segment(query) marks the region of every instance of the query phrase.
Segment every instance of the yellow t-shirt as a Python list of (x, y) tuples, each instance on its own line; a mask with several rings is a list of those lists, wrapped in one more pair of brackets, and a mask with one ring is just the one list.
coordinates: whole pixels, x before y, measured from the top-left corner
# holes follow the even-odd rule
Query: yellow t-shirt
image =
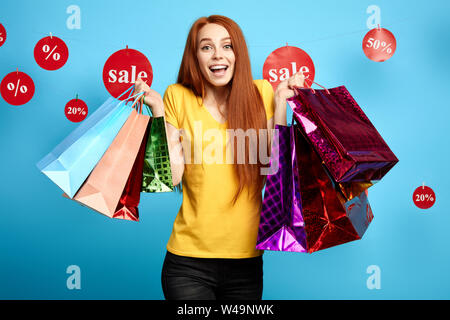
[[(197, 97), (191, 90), (179, 84), (173, 84), (168, 87), (164, 95), (165, 115), (165, 120), (178, 129), (182, 129), (182, 139), (185, 162), (184, 172), (182, 180), (183, 198), (182, 204), (174, 223), (173, 230), (167, 245), (167, 250), (172, 253), (183, 256), (206, 258), (247, 258), (261, 255), (263, 251), (255, 249), (261, 210), (262, 193), (255, 199), (250, 198), (246, 188), (242, 191), (234, 205), (230, 202), (238, 189), (239, 184), (232, 161), (232, 156), (227, 158), (227, 141), (226, 123), (217, 122), (203, 104), (201, 97)], [(266, 80), (254, 80), (263, 100), (267, 119), (271, 118), (274, 113), (274, 94), (271, 84)]]

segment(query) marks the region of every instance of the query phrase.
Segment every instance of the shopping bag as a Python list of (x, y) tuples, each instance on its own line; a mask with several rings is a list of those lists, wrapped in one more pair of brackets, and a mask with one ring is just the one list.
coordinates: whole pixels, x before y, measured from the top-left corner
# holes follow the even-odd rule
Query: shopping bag
[(142, 114), (142, 108), (138, 101), (142, 96), (140, 96), (134, 104), (139, 108), (133, 108), (130, 115), (109, 147), (82, 186), (72, 199), (103, 214), (112, 218), (116, 212), (118, 205), (135, 162), (149, 123), (150, 116)]
[(278, 163), (275, 173), (267, 176), (263, 202), (256, 248), (262, 250), (276, 250), (285, 251), (306, 252), (307, 248), (305, 227), (301, 211), (302, 204), (299, 192), (297, 159), (294, 139), (293, 126), (290, 127), (277, 125), (275, 129), (271, 150), (270, 167), (274, 166)]
[(143, 168), (147, 139), (149, 131), (147, 130), (143, 140), (131, 172), (115, 212), (113, 218), (129, 220), (134, 221), (139, 221), (139, 211), (138, 207), (140, 200), (140, 195), (142, 183), (143, 172)]
[[(139, 211), (138, 207), (140, 200), (140, 191), (142, 183), (142, 172), (145, 153), (145, 149), (147, 140), (145, 136), (142, 142), (138, 155), (136, 159), (124, 190), (120, 199), (119, 203), (113, 216), (113, 218), (135, 221), (139, 221)], [(65, 193), (62, 195), (66, 198), (70, 199)], [(81, 205), (85, 206), (82, 202)]]
[(150, 133), (148, 137), (146, 148), (143, 172), (142, 188), (141, 191), (146, 193), (159, 192), (168, 192), (173, 191), (173, 185), (167, 137), (165, 127), (164, 117), (156, 117), (151, 119)]
[(300, 123), (307, 138), (311, 142), (336, 182), (362, 181), (374, 183), (379, 180), (399, 161), (345, 87), (341, 86), (336, 88), (322, 90), (307, 88), (297, 89), (297, 95), (288, 99), (288, 103), (292, 109), (296, 120)]
[(304, 220), (307, 237), (307, 244), (308, 252), (313, 252), (355, 240), (361, 239), (367, 229), (373, 218), (373, 214), (365, 191), (349, 200), (340, 190), (319, 157), (317, 152), (307, 140), (299, 126), (294, 125), (294, 137), (295, 137), (299, 168), (298, 175), (300, 183), (300, 195), (302, 203), (302, 215)]
[[(37, 163), (38, 169), (48, 177), (66, 193), (69, 197), (73, 197), (114, 139), (132, 111), (132, 108), (124, 105), (125, 101), (119, 101), (120, 95), (118, 99), (109, 97), (91, 116), (86, 119), (45, 157)], [(125, 94), (133, 88), (133, 86), (123, 92), (121, 96)]]
[[(358, 195), (352, 194), (349, 199), (346, 194), (333, 179), (312, 147), (304, 137), (298, 124), (294, 124), (290, 127), (277, 126), (280, 135), (279, 140), (279, 171), (267, 177), (256, 248), (262, 250), (270, 250), (304, 252), (310, 253), (355, 240), (361, 239), (373, 217), (363, 183), (354, 187), (347, 183), (347, 192), (352, 191), (363, 190)], [(271, 161), (275, 161), (272, 157), (276, 152), (272, 149)], [(274, 143), (273, 148), (278, 148)]]

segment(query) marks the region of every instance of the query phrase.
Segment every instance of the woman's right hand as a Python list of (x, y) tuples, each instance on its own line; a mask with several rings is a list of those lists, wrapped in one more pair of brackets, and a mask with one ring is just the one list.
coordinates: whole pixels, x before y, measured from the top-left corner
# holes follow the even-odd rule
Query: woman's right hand
[(146, 82), (139, 78), (135, 81), (135, 93), (144, 92), (144, 103), (151, 108), (152, 113), (154, 117), (159, 117), (164, 116), (164, 106), (163, 101), (160, 94), (154, 90), (149, 87)]
[[(172, 181), (174, 186), (178, 185), (181, 182), (184, 171), (184, 155), (180, 137), (180, 130), (179, 130), (169, 123), (165, 122), (166, 130), (166, 138), (168, 142), (172, 175)], [(151, 108), (153, 117), (164, 117), (164, 105), (160, 94), (148, 86), (142, 79), (138, 78), (135, 83), (135, 93), (144, 92), (144, 103)]]

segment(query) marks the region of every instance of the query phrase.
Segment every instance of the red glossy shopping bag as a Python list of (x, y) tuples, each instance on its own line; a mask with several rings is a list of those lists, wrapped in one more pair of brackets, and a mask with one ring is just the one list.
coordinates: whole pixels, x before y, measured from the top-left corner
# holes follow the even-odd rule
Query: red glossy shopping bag
[(295, 145), (298, 162), (299, 190), (302, 207), (302, 214), (306, 233), (307, 251), (313, 252), (362, 238), (373, 218), (372, 211), (367, 196), (367, 192), (358, 182), (346, 185), (347, 188), (353, 188), (360, 191), (349, 198), (339, 184), (334, 181), (311, 144), (306, 139), (302, 129), (295, 125), (294, 129)]
[(149, 132), (149, 125), (141, 145), (137, 156), (131, 172), (120, 200), (115, 212), (113, 218), (129, 220), (135, 221), (139, 221), (139, 212), (138, 207), (140, 200), (140, 195), (143, 177), (143, 170), (146, 148), (147, 141)]

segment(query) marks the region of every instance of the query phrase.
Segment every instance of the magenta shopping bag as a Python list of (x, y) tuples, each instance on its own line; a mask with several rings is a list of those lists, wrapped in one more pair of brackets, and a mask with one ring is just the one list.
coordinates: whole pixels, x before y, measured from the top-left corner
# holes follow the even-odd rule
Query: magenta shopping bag
[(344, 86), (322, 90), (307, 88), (298, 89), (298, 95), (288, 99), (288, 103), (292, 109), (296, 119), (301, 125), (308, 139), (333, 177), (336, 182), (363, 181), (378, 181), (399, 161), (362, 110)]
[(294, 135), (294, 126), (286, 126), (276, 125), (275, 130), (275, 134), (279, 137), (273, 139), (270, 163), (271, 168), (275, 162), (277, 169), (275, 173), (268, 175), (265, 189), (256, 248), (260, 250), (269, 250), (303, 252), (307, 252), (306, 233), (303, 217), (301, 212), (302, 208), (301, 202), (296, 151)]

